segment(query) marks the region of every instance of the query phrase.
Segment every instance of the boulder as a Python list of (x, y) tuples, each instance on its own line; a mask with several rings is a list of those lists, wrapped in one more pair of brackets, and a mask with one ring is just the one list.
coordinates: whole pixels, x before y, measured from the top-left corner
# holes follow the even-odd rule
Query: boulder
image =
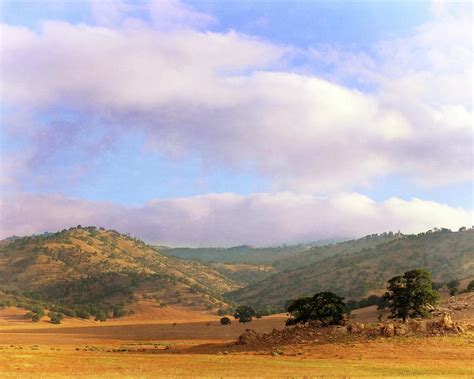
[(403, 336), (408, 334), (409, 332), (409, 326), (402, 324), (396, 324), (395, 327), (394, 331), (396, 336)]
[(384, 325), (381, 330), (381, 334), (386, 337), (393, 337), (395, 334), (395, 327), (393, 323), (389, 323), (385, 325)]
[(440, 322), (439, 323), (440, 327), (446, 330), (450, 330), (453, 329), (454, 325), (454, 323), (449, 313), (444, 313)]

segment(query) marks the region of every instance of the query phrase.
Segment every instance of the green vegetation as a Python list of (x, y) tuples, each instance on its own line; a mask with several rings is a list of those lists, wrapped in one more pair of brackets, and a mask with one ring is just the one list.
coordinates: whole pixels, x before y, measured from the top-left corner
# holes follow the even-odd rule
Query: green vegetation
[(48, 315), (49, 319), (50, 317), (50, 322), (53, 324), (60, 324), (61, 322), (64, 318), (64, 314), (60, 312), (50, 312)]
[[(416, 235), (387, 235), (381, 237), (371, 236), (355, 241), (349, 241), (330, 246), (313, 248), (294, 257), (295, 263), (282, 265), (283, 261), (274, 262), (274, 266), (279, 265), (279, 271), (259, 282), (248, 285), (225, 295), (234, 302), (247, 304), (258, 309), (269, 306), (281, 311), (285, 308), (284, 299), (294, 299), (311, 295), (317, 292), (330, 291), (351, 300), (358, 301), (369, 296), (374, 291), (382, 293), (388, 280), (393, 277), (416, 267), (421, 267), (431, 272), (435, 281), (439, 283), (446, 283), (454, 278), (467, 278), (474, 277), (474, 230), (471, 229), (459, 232), (451, 232), (445, 228)], [(306, 266), (300, 267), (300, 260), (310, 262)]]
[(239, 323), (244, 323), (251, 322), (253, 317), (257, 315), (256, 314), (255, 310), (251, 307), (243, 305), (244, 306), (239, 306), (236, 310), (234, 314), (234, 318), (239, 320)]
[[(33, 310), (37, 307), (61, 313), (68, 317), (89, 318), (120, 318), (133, 311), (133, 303), (140, 299), (152, 300), (161, 306), (178, 304), (208, 310), (223, 316), (230, 313), (237, 304), (246, 304), (256, 310), (254, 317), (284, 311), (286, 299), (296, 299), (313, 296), (314, 292), (330, 292), (346, 298), (348, 310), (373, 305), (381, 306), (382, 298), (378, 295), (383, 293), (387, 280), (418, 266), (431, 272), (435, 281), (433, 288), (448, 287), (453, 294), (459, 291), (459, 280), (474, 277), (474, 230), (463, 228), (458, 232), (452, 232), (447, 229), (437, 229), (416, 235), (403, 235), (396, 233), (373, 234), (360, 239), (320, 246), (304, 245), (257, 248), (246, 246), (232, 248), (192, 249), (185, 248), (171, 249), (146, 245), (143, 241), (115, 231), (101, 228), (77, 226), (60, 232), (28, 237), (17, 237), (2, 241), (0, 245), (0, 308), (5, 300), (12, 301), (17, 306), (31, 312), (30, 318), (37, 320), (43, 316)], [(175, 258), (174, 255), (206, 263)]]
[(388, 291), (384, 294), (385, 307), (391, 308), (391, 318), (401, 318), (405, 322), (410, 317), (428, 317), (431, 309), (432, 311), (438, 300), (439, 296), (432, 288), (431, 274), (424, 270), (417, 269), (406, 272), (401, 276), (394, 277), (388, 281)]
[(291, 318), (287, 320), (286, 325), (293, 325), (299, 323), (305, 323), (312, 320), (316, 320), (321, 322), (323, 326), (332, 325), (339, 325), (343, 323), (344, 319), (344, 315), (347, 311), (343, 298), (330, 292), (322, 292), (316, 294), (312, 297), (303, 297), (290, 302), (287, 308), (287, 312), (291, 314)]
[(220, 319), (220, 324), (223, 325), (229, 325), (231, 324), (231, 320), (227, 317), (224, 317)]
[(98, 311), (95, 315), (95, 321), (99, 321), (102, 322), (106, 321), (107, 317), (106, 313), (103, 311)]
[[(137, 291), (144, 292), (161, 304), (176, 303), (208, 309), (229, 308), (229, 303), (223, 299), (223, 293), (238, 288), (236, 283), (218, 272), (199, 263), (172, 258), (163, 255), (154, 247), (146, 245), (143, 241), (115, 231), (101, 228), (77, 226), (60, 232), (5, 240), (0, 245), (0, 301), (8, 298), (15, 302), (15, 306), (26, 309), (36, 305), (71, 317), (88, 318), (92, 316), (100, 318), (123, 317), (128, 313), (137, 299), (135, 295)], [(41, 318), (31, 309), (34, 320)]]
[(306, 245), (299, 245), (289, 246), (285, 245), (276, 247), (257, 248), (246, 245), (229, 248), (172, 248), (163, 250), (163, 254), (180, 258), (193, 260), (205, 263), (218, 263), (237, 264), (241, 263), (258, 265), (271, 263), (279, 259), (288, 258), (296, 255), (308, 249), (312, 246)]
[(459, 291), (460, 282), (458, 279), (454, 279), (450, 281), (449, 281), (446, 285), (449, 291), (450, 296), (452, 296), (456, 295)]

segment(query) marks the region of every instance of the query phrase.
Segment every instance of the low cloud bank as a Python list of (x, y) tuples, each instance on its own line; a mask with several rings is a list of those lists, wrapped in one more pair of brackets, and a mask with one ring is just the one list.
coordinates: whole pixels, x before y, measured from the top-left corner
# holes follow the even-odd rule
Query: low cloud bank
[(95, 225), (130, 233), (150, 242), (175, 245), (208, 246), (228, 246), (246, 244), (261, 246), (313, 241), (326, 238), (357, 237), (377, 232), (400, 231), (407, 233), (422, 232), (434, 227), (446, 227), (454, 230), (462, 226), (471, 226), (473, 218), (473, 212), (419, 199), (403, 200), (395, 197), (382, 202), (376, 202), (365, 196), (354, 193), (345, 193), (326, 198), (288, 193), (239, 195), (232, 193), (211, 194), (183, 198), (154, 200), (138, 207), (129, 207), (103, 202), (96, 202), (62, 197), (57, 195), (43, 195), (18, 193), (4, 198), (0, 207), (2, 216), (0, 237), (55, 231), (77, 225)]

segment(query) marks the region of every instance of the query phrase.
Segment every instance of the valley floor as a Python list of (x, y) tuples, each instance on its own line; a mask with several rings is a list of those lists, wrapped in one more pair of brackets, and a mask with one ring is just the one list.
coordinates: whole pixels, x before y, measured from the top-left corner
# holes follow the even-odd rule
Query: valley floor
[[(234, 322), (229, 326), (219, 326), (218, 317), (180, 309), (169, 309), (160, 311), (147, 319), (145, 311), (140, 317), (134, 316), (102, 323), (67, 319), (60, 325), (53, 325), (45, 321), (33, 324), (22, 319), (23, 311), (10, 308), (0, 311), (0, 378), (88, 378), (225, 377), (305, 377), (318, 376), (371, 377), (474, 377), (474, 336), (470, 334), (462, 336), (420, 338), (410, 337), (382, 338), (366, 341), (321, 343), (284, 347), (280, 355), (273, 355), (271, 351), (246, 351), (230, 344), (248, 327), (261, 332), (269, 332), (274, 328), (283, 328), (286, 315), (271, 316), (245, 325)], [(357, 317), (368, 317), (362, 311)]]

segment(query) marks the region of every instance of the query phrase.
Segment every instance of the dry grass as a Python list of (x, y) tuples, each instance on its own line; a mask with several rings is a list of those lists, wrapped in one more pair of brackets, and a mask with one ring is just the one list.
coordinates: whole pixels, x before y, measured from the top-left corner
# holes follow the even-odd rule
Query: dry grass
[[(127, 318), (100, 323), (89, 320), (79, 320), (67, 319), (62, 325), (53, 325), (47, 322), (31, 323), (21, 319), (22, 312), (12, 309), (0, 310), (0, 357), (0, 378), (65, 378), (84, 377), (88, 378), (167, 377), (215, 377), (232, 376), (244, 377), (363, 376), (441, 377), (474, 376), (474, 340), (473, 336), (428, 338), (404, 338), (382, 339), (353, 343), (325, 343), (303, 345), (283, 348), (283, 355), (273, 356), (271, 351), (243, 352), (229, 345), (245, 328), (250, 327), (260, 332), (268, 332), (275, 328), (283, 327), (285, 315), (277, 315), (244, 325), (235, 322), (230, 326), (219, 326), (218, 317), (179, 308), (151, 309), (143, 302), (140, 314)], [(370, 316), (369, 312), (360, 312), (359, 319)], [(176, 317), (176, 326), (170, 319)], [(217, 350), (217, 355), (208, 353)]]

